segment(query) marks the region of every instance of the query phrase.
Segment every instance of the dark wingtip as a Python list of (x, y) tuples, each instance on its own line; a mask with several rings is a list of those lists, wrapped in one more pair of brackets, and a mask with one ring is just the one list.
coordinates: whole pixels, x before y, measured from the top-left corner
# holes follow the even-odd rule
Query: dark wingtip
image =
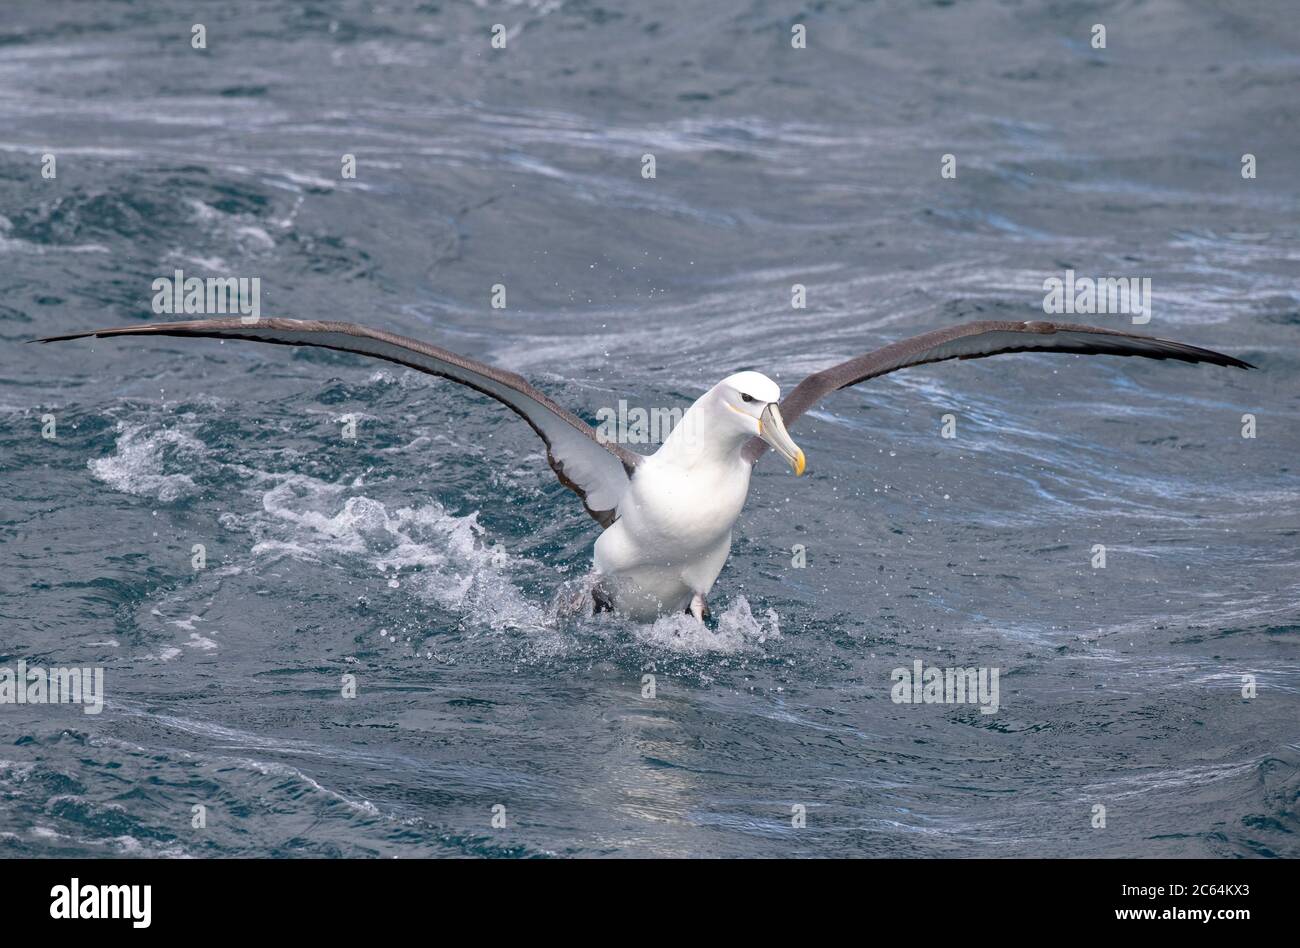
[(1187, 351), (1193, 353), (1193, 358), (1185, 361), (1207, 363), (1227, 367), (1233, 367), (1245, 370), (1256, 369), (1255, 365), (1239, 358), (1211, 349), (1205, 349), (1198, 347), (1186, 347)]
[(95, 331), (88, 331), (68, 334), (43, 337), (27, 340), (28, 344), (35, 343), (39, 343), (43, 344), (53, 342), (63, 341), (91, 336), (99, 334)]
[(1234, 367), (1246, 370), (1258, 369), (1258, 366), (1241, 359), (1221, 353), (1215, 353), (1222, 361), (1216, 363), (1228, 367)]
[(143, 323), (138, 325), (127, 326), (105, 327), (49, 336), (28, 340), (28, 342), (47, 343), (94, 337), (99, 338), (107, 338), (119, 335), (147, 335), (182, 324), (151, 324)]

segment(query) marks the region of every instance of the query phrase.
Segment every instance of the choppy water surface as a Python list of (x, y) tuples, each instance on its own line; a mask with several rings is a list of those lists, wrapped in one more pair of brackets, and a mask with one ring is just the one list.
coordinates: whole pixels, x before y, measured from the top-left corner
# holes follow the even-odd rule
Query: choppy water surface
[[(530, 3), (229, 3), (204, 14), (209, 49), (190, 49), (190, 4), (9, 3), (0, 27), (0, 488), (0, 661), (104, 666), (109, 704), (98, 717), (65, 707), (0, 706), (0, 853), (7, 855), (1298, 855), (1300, 311), (1300, 22), (1289, 3), (955, 4)], [(727, 372), (756, 367), (783, 382), (905, 335), (970, 318), (1041, 318), (1042, 279), (1064, 272), (1152, 278), (1155, 333), (1223, 350), (1259, 364), (1259, 373), (1128, 360), (1024, 355), (911, 370), (838, 395), (793, 429), (811, 461), (802, 481), (765, 459), (713, 600), (717, 627), (562, 616), (553, 603), (585, 574), (596, 527), (550, 473), (527, 426), (471, 391), (350, 356), (207, 341), (99, 342), (25, 348), (32, 336), (150, 318), (151, 280), (174, 271), (261, 277), (264, 314), (352, 319), (418, 337), (518, 370), (588, 418), (607, 405), (683, 406)], [(891, 702), (890, 671), (913, 663), (1000, 668), (1000, 711)], [(791, 283), (808, 286), (808, 309), (790, 309)], [(506, 51), (488, 46), (495, 22), (510, 27)], [(1093, 22), (1108, 26), (1107, 50), (1088, 46)], [(808, 49), (789, 48), (794, 22), (808, 26)], [(358, 156), (357, 180), (340, 179), (344, 153)], [(939, 178), (942, 154), (957, 156), (958, 178)], [(506, 311), (488, 306), (495, 283), (508, 287)], [(956, 415), (958, 438), (938, 437), (943, 414)], [(347, 414), (360, 419), (355, 442), (339, 437)], [(44, 153), (57, 156), (57, 179), (39, 176)], [(1256, 155), (1258, 178), (1241, 178), (1242, 154)], [(1258, 438), (1240, 437), (1244, 413), (1257, 416)], [(44, 414), (56, 415), (57, 440), (40, 437)]]

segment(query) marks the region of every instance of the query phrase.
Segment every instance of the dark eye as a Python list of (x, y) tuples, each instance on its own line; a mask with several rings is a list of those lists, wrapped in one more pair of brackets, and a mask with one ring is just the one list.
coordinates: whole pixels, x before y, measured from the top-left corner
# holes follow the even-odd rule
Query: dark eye
[(749, 403), (756, 401), (756, 399), (750, 395), (741, 392), (741, 397), (744, 402)]

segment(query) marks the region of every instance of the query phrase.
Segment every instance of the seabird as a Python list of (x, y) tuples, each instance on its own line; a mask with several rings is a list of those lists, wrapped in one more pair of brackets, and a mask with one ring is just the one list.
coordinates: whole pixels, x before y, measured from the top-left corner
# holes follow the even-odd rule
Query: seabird
[(761, 373), (746, 370), (726, 377), (695, 401), (655, 453), (645, 456), (598, 437), (596, 430), (518, 375), (426, 343), (352, 323), (281, 318), (219, 318), (92, 330), (34, 340), (46, 343), (93, 336), (157, 335), (251, 340), (282, 345), (311, 346), (371, 356), (466, 385), (506, 405), (526, 421), (546, 444), (548, 461), (561, 482), (576, 493), (603, 530), (594, 547), (596, 611), (611, 609), (643, 621), (683, 610), (703, 620), (709, 592), (728, 558), (734, 525), (747, 496), (752, 468), (769, 446), (802, 476), (806, 458), (786, 429), (827, 394), (899, 369), (952, 359), (969, 359), (1026, 351), (1133, 356), (1254, 369), (1253, 365), (1219, 352), (1153, 337), (1084, 325), (1044, 322), (974, 321), (936, 330), (894, 343), (813, 374), (799, 383), (783, 401), (777, 384)]

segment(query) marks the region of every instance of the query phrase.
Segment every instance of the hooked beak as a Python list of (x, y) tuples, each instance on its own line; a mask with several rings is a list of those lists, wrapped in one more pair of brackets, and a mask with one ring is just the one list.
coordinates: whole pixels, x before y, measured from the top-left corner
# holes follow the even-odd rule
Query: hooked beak
[(791, 439), (786, 429), (778, 407), (775, 403), (769, 403), (762, 412), (759, 421), (759, 437), (787, 460), (796, 476), (801, 476), (805, 469), (805, 454)]

